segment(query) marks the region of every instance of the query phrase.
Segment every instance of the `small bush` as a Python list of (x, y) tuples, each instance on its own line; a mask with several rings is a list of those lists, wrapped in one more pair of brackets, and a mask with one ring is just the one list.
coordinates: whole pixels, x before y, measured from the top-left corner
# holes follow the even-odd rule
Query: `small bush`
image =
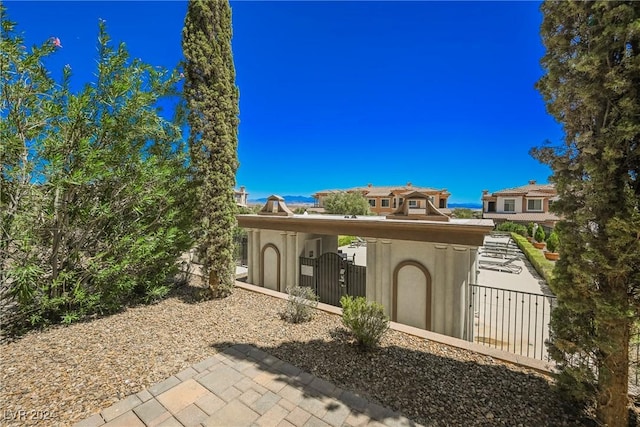
[(346, 246), (350, 244), (352, 242), (351, 241), (356, 239), (356, 236), (345, 235), (342, 235), (338, 236), (338, 247)]
[(518, 224), (508, 221), (505, 222), (500, 224), (496, 227), (496, 230), (516, 233), (522, 236), (526, 237), (527, 235), (527, 229), (524, 225)]
[(557, 233), (556, 234), (554, 230), (549, 236), (547, 239), (546, 245), (549, 252), (557, 252), (557, 250), (559, 246), (559, 239)]
[(533, 222), (529, 222), (527, 225), (527, 236), (533, 238), (534, 236), (534, 224)]
[(342, 318), (342, 322), (351, 332), (355, 337), (359, 346), (367, 351), (378, 345), (382, 337), (389, 327), (389, 318), (385, 315), (382, 305), (376, 302), (369, 302), (363, 297), (354, 298), (345, 294), (340, 301), (343, 311)]
[(282, 314), (282, 318), (287, 321), (293, 323), (300, 323), (308, 321), (313, 317), (314, 310), (318, 304), (318, 297), (312, 288), (296, 286), (294, 287), (287, 288), (288, 296), (288, 301), (285, 310)]
[(536, 241), (537, 242), (541, 243), (545, 241), (546, 237), (546, 235), (544, 229), (540, 226), (539, 225), (535, 232), (535, 236), (534, 237)]

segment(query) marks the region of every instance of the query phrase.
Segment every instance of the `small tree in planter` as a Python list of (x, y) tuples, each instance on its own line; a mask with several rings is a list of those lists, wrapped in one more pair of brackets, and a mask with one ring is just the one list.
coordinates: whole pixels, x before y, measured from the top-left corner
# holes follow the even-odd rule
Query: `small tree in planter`
[(527, 239), (530, 241), (528, 242), (533, 242), (534, 236), (534, 224), (533, 222), (529, 222), (527, 225)]
[(556, 260), (560, 257), (557, 251), (559, 244), (559, 240), (558, 236), (554, 230), (548, 237), (546, 242), (547, 252), (545, 252), (545, 257), (550, 260)]
[(532, 244), (538, 249), (543, 249), (545, 245), (544, 243), (546, 236), (544, 230), (540, 225), (536, 230), (534, 238), (535, 238), (535, 242)]

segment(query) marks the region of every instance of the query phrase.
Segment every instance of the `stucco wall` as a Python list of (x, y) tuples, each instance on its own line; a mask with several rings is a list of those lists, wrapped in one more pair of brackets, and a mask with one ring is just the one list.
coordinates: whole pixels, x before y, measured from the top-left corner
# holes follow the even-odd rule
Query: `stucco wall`
[(337, 252), (338, 245), (337, 236), (322, 235), (309, 233), (291, 232), (263, 229), (248, 229), (248, 271), (247, 282), (256, 285), (282, 292), (286, 292), (287, 287), (299, 285), (299, 257), (304, 254), (305, 241), (320, 238), (322, 245), (322, 253), (331, 252)]
[(477, 248), (473, 247), (423, 242), (417, 242), (383, 239), (367, 239), (367, 299), (379, 302), (385, 307), (385, 311), (397, 322), (460, 338), (465, 338), (467, 325), (468, 296), (467, 291), (469, 283), (475, 283), (476, 271)]

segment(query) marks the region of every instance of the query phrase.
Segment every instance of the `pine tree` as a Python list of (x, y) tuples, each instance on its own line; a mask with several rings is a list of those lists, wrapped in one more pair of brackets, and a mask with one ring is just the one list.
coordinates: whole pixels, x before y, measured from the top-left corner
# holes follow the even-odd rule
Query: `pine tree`
[(547, 51), (541, 62), (546, 73), (536, 85), (546, 101), (548, 111), (564, 126), (564, 143), (559, 147), (546, 146), (533, 150), (532, 154), (551, 166), (559, 198), (552, 208), (563, 217), (556, 229), (563, 246), (563, 256), (557, 264), (551, 287), (558, 298), (558, 308), (554, 310), (551, 323), (552, 333), (549, 351), (562, 369), (558, 383), (576, 399), (594, 399), (598, 420), (605, 426), (626, 426), (628, 422), (628, 381), (630, 332), (640, 313), (640, 2), (604, 2), (552, 1), (541, 6), (544, 17), (540, 32)]
[(190, 0), (185, 20), (182, 43), (185, 60), (184, 70), (185, 84), (184, 90), (188, 112), (190, 152), (199, 193), (198, 209), (201, 220), (201, 232), (198, 246), (204, 262), (205, 273), (213, 296), (224, 296), (232, 290), (234, 271), (233, 255), (234, 251), (233, 234), (236, 207), (234, 197), (235, 176), (238, 165), (237, 157), (238, 101), (239, 94), (235, 82), (235, 71), (231, 46), (232, 30), (230, 6), (228, 0)]

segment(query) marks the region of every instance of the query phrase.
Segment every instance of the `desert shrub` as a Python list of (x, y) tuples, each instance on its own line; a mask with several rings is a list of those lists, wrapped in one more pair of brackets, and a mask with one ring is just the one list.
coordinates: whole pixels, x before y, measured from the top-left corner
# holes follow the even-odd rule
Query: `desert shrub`
[(556, 234), (554, 230), (549, 236), (547, 239), (546, 243), (547, 249), (549, 252), (557, 252), (557, 250), (559, 246), (559, 239), (557, 233)]
[(540, 225), (536, 230), (535, 235), (534, 237), (536, 241), (541, 243), (545, 241), (546, 237), (546, 235), (544, 230)]
[(313, 317), (314, 310), (318, 304), (318, 297), (312, 288), (296, 286), (294, 287), (287, 288), (288, 295), (288, 299), (285, 310), (282, 314), (282, 318), (291, 323), (300, 323), (308, 321)]
[(389, 327), (389, 318), (385, 315), (382, 305), (376, 302), (369, 302), (363, 297), (355, 297), (344, 295), (340, 301), (343, 311), (342, 318), (342, 322), (351, 332), (355, 337), (359, 346), (367, 350), (377, 346), (382, 337)]

